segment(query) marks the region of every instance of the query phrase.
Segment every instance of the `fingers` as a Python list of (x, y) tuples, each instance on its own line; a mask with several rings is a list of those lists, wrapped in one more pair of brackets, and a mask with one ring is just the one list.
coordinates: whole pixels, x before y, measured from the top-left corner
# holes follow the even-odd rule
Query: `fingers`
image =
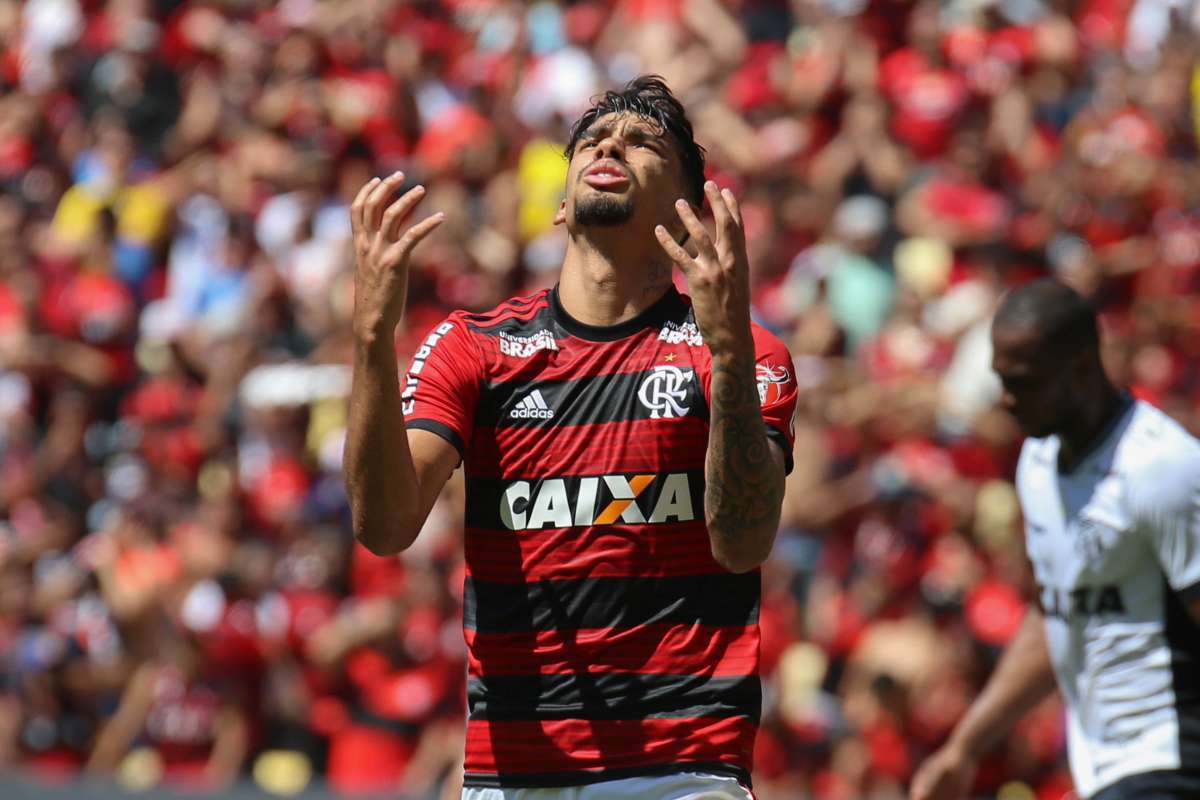
[(692, 258), (684, 248), (672, 238), (670, 234), (664, 226), (659, 225), (655, 227), (655, 236), (663, 249), (671, 259), (675, 263), (687, 274), (694, 263)]
[(407, 192), (391, 204), (383, 214), (380, 231), (385, 241), (395, 240), (398, 235), (398, 230), (401, 222), (418, 202), (422, 199), (426, 191), (424, 186), (418, 185)]
[(724, 200), (737, 227), (738, 234), (742, 235), (744, 232), (743, 222), (739, 204), (733, 192), (729, 188), (721, 189), (721, 196)]
[(695, 214), (690, 205), (685, 200), (681, 199), (676, 201), (675, 207), (680, 218), (683, 222), (695, 246), (699, 248), (699, 254), (704, 255), (715, 256), (715, 248), (708, 232)]
[(363, 221), (363, 227), (366, 232), (372, 234), (379, 230), (383, 211), (386, 202), (402, 184), (405, 175), (401, 172), (396, 172), (379, 182), (369, 194), (364, 204)]
[(715, 182), (709, 181), (704, 184), (704, 191), (713, 213), (716, 224), (717, 238), (718, 243), (732, 242), (736, 240), (735, 222), (723, 194), (718, 188)]
[(400, 239), (388, 247), (385, 253), (385, 263), (392, 264), (401, 263), (413, 249), (444, 221), (445, 217), (444, 213), (438, 212), (409, 228)]
[(356, 235), (363, 228), (363, 223), (365, 207), (367, 198), (372, 190), (377, 186), (381, 179), (376, 176), (362, 186), (358, 192), (351, 206), (350, 213), (352, 229)]

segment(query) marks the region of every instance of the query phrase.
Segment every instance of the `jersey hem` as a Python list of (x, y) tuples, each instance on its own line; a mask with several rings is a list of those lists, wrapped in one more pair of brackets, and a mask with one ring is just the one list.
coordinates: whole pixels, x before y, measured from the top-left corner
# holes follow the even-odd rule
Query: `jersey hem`
[(680, 762), (668, 764), (608, 769), (547, 773), (492, 773), (464, 772), (464, 788), (553, 788), (579, 786), (638, 777), (654, 777), (689, 772), (695, 772), (735, 778), (741, 784), (748, 789), (753, 789), (749, 770), (720, 762)]

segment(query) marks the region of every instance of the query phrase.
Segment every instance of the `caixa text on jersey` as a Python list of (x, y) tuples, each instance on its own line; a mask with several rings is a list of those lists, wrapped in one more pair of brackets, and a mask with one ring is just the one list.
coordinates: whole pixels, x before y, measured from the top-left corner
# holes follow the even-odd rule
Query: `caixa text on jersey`
[(525, 530), (579, 526), (681, 522), (695, 520), (695, 508), (701, 503), (692, 493), (699, 488), (686, 472), (665, 474), (632, 474), (547, 478), (539, 481), (519, 480), (508, 484), (499, 495), (499, 513), (502, 524), (510, 530)]

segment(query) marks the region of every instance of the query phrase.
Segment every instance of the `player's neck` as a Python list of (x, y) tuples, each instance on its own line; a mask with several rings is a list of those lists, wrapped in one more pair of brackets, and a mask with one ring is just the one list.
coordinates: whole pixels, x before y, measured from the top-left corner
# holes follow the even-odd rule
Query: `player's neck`
[(1091, 395), (1095, 400), (1082, 407), (1069, 426), (1059, 433), (1059, 451), (1058, 464), (1060, 472), (1072, 472), (1089, 455), (1106, 435), (1117, 418), (1125, 412), (1128, 400), (1127, 396), (1106, 380)]
[[(569, 240), (559, 282), (559, 298), (565, 311), (579, 321), (590, 325), (611, 326), (633, 318), (660, 299), (671, 286), (671, 267), (660, 250), (656, 252), (642, 247), (623, 247), (617, 242), (601, 247)], [(650, 242), (657, 248), (657, 243), (651, 237)]]

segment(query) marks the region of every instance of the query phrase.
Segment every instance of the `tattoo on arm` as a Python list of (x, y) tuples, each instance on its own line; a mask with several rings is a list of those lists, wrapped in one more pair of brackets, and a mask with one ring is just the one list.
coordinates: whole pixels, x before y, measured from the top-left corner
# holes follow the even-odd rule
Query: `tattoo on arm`
[(753, 356), (739, 356), (721, 361), (714, 359), (711, 390), (712, 401), (706, 468), (705, 509), (711, 536), (731, 546), (751, 532), (768, 531), (772, 537), (777, 526), (784, 488), (784, 476), (773, 453), (762, 416), (754, 374)]

